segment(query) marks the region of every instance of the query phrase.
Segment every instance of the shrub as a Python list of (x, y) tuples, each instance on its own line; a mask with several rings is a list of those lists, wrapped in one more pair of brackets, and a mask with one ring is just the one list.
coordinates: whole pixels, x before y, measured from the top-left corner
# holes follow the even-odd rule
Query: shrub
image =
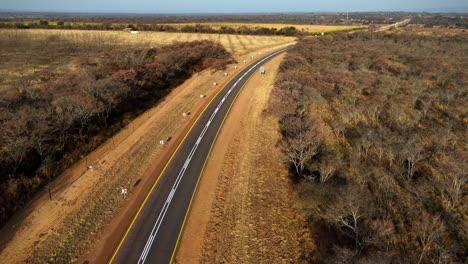
[(91, 151), (93, 146), (83, 147), (91, 137), (97, 137), (96, 142), (102, 141), (113, 132), (108, 127), (109, 122), (114, 124), (114, 130), (122, 125), (122, 113), (136, 115), (157, 103), (173, 86), (189, 77), (192, 73), (209, 68), (222, 68), (232, 60), (231, 56), (220, 44), (207, 41), (196, 41), (187, 43), (180, 42), (147, 50), (140, 49), (108, 50), (97, 56), (90, 58), (83, 58), (79, 60), (78, 70), (62, 75), (44, 70), (36, 75), (39, 83), (34, 89), (30, 87), (33, 80), (23, 80), (13, 89), (6, 89), (0, 96), (0, 180), (0, 191), (9, 194), (0, 197), (0, 226), (41, 187), (61, 172), (64, 168), (84, 154), (82, 150)]
[[(468, 208), (465, 200), (461, 199), (467, 181), (465, 161), (459, 158), (468, 156), (465, 147), (466, 127), (463, 123), (463, 107), (468, 99), (465, 90), (466, 76), (455, 69), (467, 68), (460, 54), (467, 49), (467, 37), (463, 35), (451, 37), (359, 33), (354, 35), (338, 34), (317, 38), (303, 38), (283, 61), (270, 100), (270, 111), (279, 115), (283, 139), (283, 153), (303, 153), (305, 157), (287, 160), (296, 170), (291, 170), (292, 177), (310, 175), (296, 181), (296, 188), (310, 223), (310, 229), (321, 241), (326, 240), (329, 245), (320, 253), (325, 262), (367, 263), (371, 260), (389, 260), (393, 263), (434, 263), (442, 260), (446, 263), (463, 263), (467, 245), (463, 233), (463, 213)], [(320, 126), (323, 140), (313, 151), (300, 151), (292, 141), (295, 129), (293, 119), (306, 116)], [(303, 137), (300, 146), (316, 145), (316, 138)]]

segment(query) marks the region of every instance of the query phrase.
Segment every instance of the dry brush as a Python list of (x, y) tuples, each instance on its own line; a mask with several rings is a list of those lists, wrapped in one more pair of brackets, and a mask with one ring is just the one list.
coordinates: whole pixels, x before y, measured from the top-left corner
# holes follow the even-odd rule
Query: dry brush
[[(319, 253), (323, 263), (464, 263), (468, 237), (466, 233), (467, 152), (466, 145), (467, 63), (462, 54), (467, 50), (467, 35), (422, 37), (408, 34), (394, 34), (353, 33), (302, 39), (283, 61), (270, 104), (270, 110), (281, 117), (280, 127), (283, 134), (283, 147), (299, 197), (304, 206), (313, 234), (323, 245)], [(307, 117), (307, 122), (313, 122), (320, 132), (304, 139), (300, 146), (314, 145), (313, 151), (299, 153), (294, 142), (297, 125), (290, 121), (291, 117)]]

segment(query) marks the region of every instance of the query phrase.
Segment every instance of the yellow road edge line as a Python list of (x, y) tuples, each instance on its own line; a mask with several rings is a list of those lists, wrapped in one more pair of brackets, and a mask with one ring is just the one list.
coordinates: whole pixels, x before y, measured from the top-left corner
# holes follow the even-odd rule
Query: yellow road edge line
[(212, 149), (216, 142), (219, 134), (231, 110), (236, 100), (242, 91), (245, 86), (254, 75), (253, 73), (245, 82), (239, 90), (229, 107), (217, 131), (214, 139), (211, 145), (208, 153), (204, 162), (204, 164), (201, 171), (200, 172), (197, 182), (188, 207), (185, 216), (180, 230), (178, 236), (175, 247), (174, 247), (169, 264), (171, 264), (172, 263), (178, 248), (179, 243), (185, 227), (186, 221), (190, 212), (192, 203), (196, 193), (198, 189), (198, 186), (206, 165), (208, 161), (208, 157), (211, 155)]
[(133, 226), (141, 211), (142, 210), (157, 184), (171, 162), (173, 158), (178, 151), (181, 146), (185, 141), (185, 140), (192, 130), (195, 125), (196, 125), (198, 121), (217, 96), (223, 91), (229, 82), (231, 82), (238, 74), (231, 76), (226, 83), (213, 97), (208, 103), (200, 114), (191, 126), (183, 138), (174, 151), (161, 172), (153, 185), (149, 191), (140, 207), (126, 231), (120, 242), (116, 248), (111, 258), (108, 262), (108, 264), (111, 264), (114, 260), (116, 256), (127, 236)]
[[(162, 175), (166, 170), (168, 166), (171, 162), (173, 158), (185, 140), (192, 130), (195, 125), (211, 104), (214, 100), (236, 76), (238, 76), (241, 71), (240, 70), (237, 74), (233, 75), (228, 79), (226, 83), (214, 96), (209, 102), (194, 122), (177, 147), (172, 154), (170, 158), (166, 163), (162, 171), (161, 172), (140, 206), (139, 209), (133, 219), (115, 250), (111, 258), (108, 262), (108, 264), (112, 264), (115, 258), (132, 227), (153, 191), (160, 179)], [(211, 153), (211, 148), (216, 140), (219, 132), (233, 104), (237, 98), (243, 88), (253, 75), (252, 74), (243, 85), (234, 99), (227, 112), (218, 130), (214, 140), (207, 156)], [(252, 61), (245, 66), (250, 66), (261, 59)], [(188, 209), (185, 217), (181, 230), (182, 231), (185, 224), (185, 221), (189, 210)], [(176, 244), (176, 249), (179, 242), (181, 231), (179, 234)], [(205, 164), (204, 165), (200, 174), (203, 172)], [(197, 184), (195, 188), (197, 189), (198, 185), (198, 179)], [(191, 207), (192, 199), (189, 204)], [(171, 264), (173, 256), (171, 258)], [(174, 254), (175, 249), (172, 253)], [(205, 159), (206, 164), (207, 159)], [(269, 55), (263, 56), (265, 57)], [(193, 195), (195, 194), (195, 190)], [(274, 52), (269, 54), (275, 53)], [(248, 67), (244, 68), (247, 69)]]

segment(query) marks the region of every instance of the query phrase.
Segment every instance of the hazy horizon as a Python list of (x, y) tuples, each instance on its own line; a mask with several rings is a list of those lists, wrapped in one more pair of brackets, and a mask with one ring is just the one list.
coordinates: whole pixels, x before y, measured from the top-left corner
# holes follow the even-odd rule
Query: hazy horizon
[(397, 0), (381, 3), (375, 1), (367, 0), (345, 1), (347, 0), (318, 0), (314, 1), (306, 0), (293, 0), (286, 2), (275, 2), (264, 0), (251, 1), (247, 0), (238, 0), (234, 2), (223, 2), (221, 5), (218, 1), (210, 0), (191, 1), (189, 0), (175, 0), (162, 3), (156, 3), (150, 0), (119, 1), (109, 0), (94, 1), (92, 0), (84, 0), (77, 2), (54, 0), (44, 0), (39, 2), (34, 0), (5, 0), (0, 5), (0, 11), (25, 12), (46, 12), (89, 13), (130, 13), (153, 14), (225, 14), (248, 13), (297, 13), (320, 12), (437, 12), (445, 12), (464, 13), (468, 12), (468, 2), (463, 0), (448, 0), (443, 2), (435, 0), (412, 0), (414, 1)]

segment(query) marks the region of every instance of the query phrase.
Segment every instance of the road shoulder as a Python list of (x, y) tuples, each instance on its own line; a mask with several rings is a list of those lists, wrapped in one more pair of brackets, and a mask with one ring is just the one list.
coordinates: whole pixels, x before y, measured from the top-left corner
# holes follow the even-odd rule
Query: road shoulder
[(232, 263), (277, 263), (278, 258), (287, 263), (298, 263), (305, 244), (310, 242), (304, 225), (305, 221), (301, 216), (296, 204), (286, 169), (280, 161), (279, 150), (276, 146), (279, 136), (276, 118), (264, 114), (279, 64), (284, 55), (280, 55), (264, 65), (268, 73), (263, 77), (256, 72), (241, 92), (228, 116), (211, 153), (197, 192), (194, 201), (176, 258), (176, 263), (217, 263), (221, 262)]

